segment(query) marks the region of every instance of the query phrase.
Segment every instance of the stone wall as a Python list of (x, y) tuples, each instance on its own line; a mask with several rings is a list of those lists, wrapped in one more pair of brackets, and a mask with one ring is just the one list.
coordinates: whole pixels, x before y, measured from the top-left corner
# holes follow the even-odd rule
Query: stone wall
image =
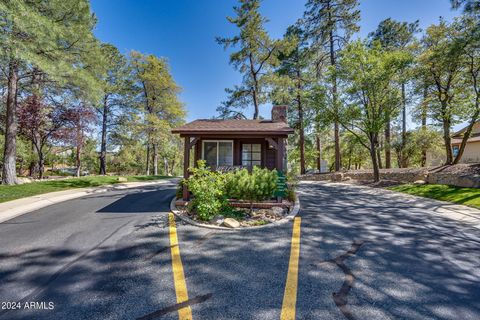
[[(357, 171), (349, 171), (334, 173), (315, 174), (311, 174), (305, 175), (300, 178), (303, 180), (330, 181), (342, 181), (351, 179), (354, 180), (373, 180), (373, 172), (365, 170), (359, 170)], [(428, 174), (428, 170), (423, 168), (421, 169), (408, 169), (404, 170), (392, 169), (380, 169), (380, 178), (383, 180), (390, 180), (402, 182), (407, 183), (412, 183), (419, 180), (425, 180)]]
[(440, 184), (451, 185), (461, 187), (480, 188), (480, 175), (461, 175), (449, 173), (435, 172), (431, 172), (428, 176), (426, 181), (431, 184)]
[[(436, 169), (429, 170), (428, 168), (417, 168), (413, 169), (380, 169), (380, 178), (383, 180), (397, 181), (403, 183), (413, 183), (417, 181), (424, 181), (433, 184), (443, 184), (464, 187), (480, 188), (480, 174), (472, 173), (465, 173), (461, 171), (449, 170), (447, 172)], [(357, 180), (364, 181), (373, 180), (373, 172), (370, 170), (360, 170), (356, 171), (348, 171), (335, 173), (315, 174), (309, 174), (301, 176), (300, 180), (327, 181), (332, 181), (337, 182), (351, 180)]]

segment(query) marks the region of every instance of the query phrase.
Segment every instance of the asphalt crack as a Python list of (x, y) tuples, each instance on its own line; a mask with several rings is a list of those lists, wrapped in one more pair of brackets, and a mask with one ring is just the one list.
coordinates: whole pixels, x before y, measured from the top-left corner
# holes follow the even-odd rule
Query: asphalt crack
[(156, 319), (167, 314), (178, 310), (188, 306), (201, 303), (211, 298), (212, 297), (212, 293), (207, 293), (209, 294), (201, 295), (196, 297), (180, 303), (175, 304), (159, 310), (153, 312), (138, 318), (136, 319), (139, 320), (149, 320)]
[(360, 240), (355, 240), (352, 244), (349, 250), (345, 253), (335, 258), (328, 260), (324, 261), (324, 263), (333, 263), (339, 267), (344, 274), (344, 280), (342, 285), (339, 291), (332, 293), (333, 300), (337, 307), (348, 320), (355, 320), (356, 318), (348, 307), (348, 295), (355, 281), (355, 277), (351, 270), (345, 265), (345, 260), (352, 256), (356, 255), (356, 254), (360, 248), (365, 242)]

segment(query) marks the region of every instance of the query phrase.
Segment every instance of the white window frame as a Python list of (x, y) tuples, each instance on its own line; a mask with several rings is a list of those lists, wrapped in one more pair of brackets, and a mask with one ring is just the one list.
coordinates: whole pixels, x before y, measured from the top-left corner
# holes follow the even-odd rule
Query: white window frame
[(202, 160), (205, 160), (205, 143), (208, 142), (215, 142), (217, 143), (216, 156), (216, 165), (214, 166), (218, 167), (219, 165), (219, 143), (222, 142), (228, 142), (231, 144), (232, 156), (232, 162), (231, 166), (235, 165), (234, 164), (234, 144), (233, 140), (202, 140)]

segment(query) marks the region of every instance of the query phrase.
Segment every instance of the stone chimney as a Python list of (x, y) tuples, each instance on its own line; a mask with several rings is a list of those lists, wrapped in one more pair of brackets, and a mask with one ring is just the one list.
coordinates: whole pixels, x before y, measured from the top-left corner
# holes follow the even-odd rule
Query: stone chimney
[(276, 105), (272, 107), (271, 114), (271, 120), (274, 122), (283, 122), (287, 123), (287, 106), (285, 105)]

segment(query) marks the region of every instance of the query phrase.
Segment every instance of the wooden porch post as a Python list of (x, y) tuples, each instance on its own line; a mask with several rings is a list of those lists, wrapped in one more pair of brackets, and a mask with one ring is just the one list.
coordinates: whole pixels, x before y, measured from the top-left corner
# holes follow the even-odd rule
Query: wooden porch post
[[(276, 166), (278, 171), (285, 174), (284, 161), (285, 147), (284, 138), (279, 137), (277, 143), (277, 158), (276, 162), (277, 162)], [(280, 203), (282, 202), (282, 198), (283, 197), (279, 196), (277, 198), (277, 202)]]
[[(189, 175), (189, 171), (188, 170), (190, 162), (190, 137), (186, 136), (184, 140), (184, 171), (183, 173), (184, 179), (188, 179)], [(183, 189), (183, 200), (188, 202), (189, 198), (189, 193), (188, 189), (184, 184)]]
[(276, 168), (278, 171), (284, 173), (284, 161), (285, 149), (284, 138), (278, 138), (277, 147), (277, 151)]

